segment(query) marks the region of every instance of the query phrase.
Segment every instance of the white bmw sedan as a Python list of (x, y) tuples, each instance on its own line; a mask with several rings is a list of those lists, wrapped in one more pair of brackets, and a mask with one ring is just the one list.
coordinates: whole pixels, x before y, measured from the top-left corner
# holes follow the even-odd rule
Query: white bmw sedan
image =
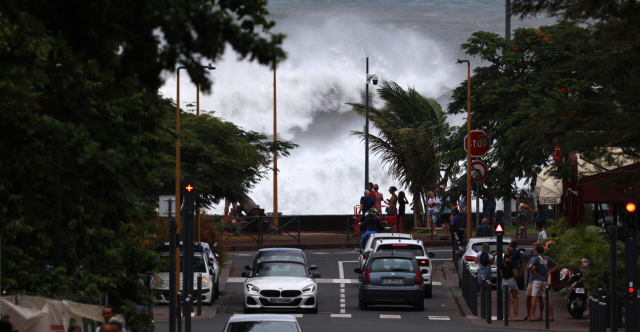
[(260, 263), (250, 271), (245, 272), (241, 274), (247, 278), (244, 284), (244, 313), (250, 313), (258, 309), (300, 309), (307, 310), (312, 313), (318, 313), (317, 281), (312, 278), (320, 275), (309, 271), (317, 267), (311, 265), (308, 270), (305, 264), (300, 262), (286, 261), (266, 261)]

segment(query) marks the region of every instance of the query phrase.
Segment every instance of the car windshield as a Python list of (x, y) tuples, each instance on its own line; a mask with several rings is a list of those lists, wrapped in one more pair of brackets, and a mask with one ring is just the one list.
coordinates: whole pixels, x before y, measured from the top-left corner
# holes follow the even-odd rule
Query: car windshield
[[(472, 245), (472, 250), (476, 252), (480, 252), (482, 249), (482, 242), (477, 243)], [(490, 252), (494, 252), (497, 251), (497, 243), (489, 243), (490, 248)], [(503, 252), (505, 252), (509, 245), (509, 243), (505, 243), (507, 244), (503, 244)]]
[(240, 322), (230, 323), (227, 332), (298, 332), (299, 330), (297, 324), (293, 322), (262, 321), (255, 321), (253, 322)]
[(398, 243), (388, 244), (380, 245), (376, 251), (379, 252), (396, 252), (400, 251), (405, 252), (409, 252), (416, 256), (425, 256), (423, 248), (419, 245), (415, 245)]
[(267, 253), (262, 253), (257, 257), (256, 264), (263, 262), (276, 261), (289, 261), (303, 263), (304, 265), (305, 261), (301, 253), (274, 252), (265, 252)]
[(369, 270), (371, 273), (376, 272), (415, 272), (416, 269), (414, 260), (406, 258), (374, 258), (369, 264)]
[(264, 262), (257, 265), (255, 273), (255, 277), (307, 277), (304, 265), (299, 263), (279, 262)]
[[(193, 268), (193, 273), (202, 273), (207, 272), (205, 263), (203, 257), (202, 253), (197, 252), (194, 253)], [(169, 272), (170, 266), (170, 257), (168, 253), (161, 253), (160, 258), (162, 269), (161, 267), (160, 272)], [(181, 262), (180, 267), (182, 273), (183, 271), (183, 257), (181, 254)]]

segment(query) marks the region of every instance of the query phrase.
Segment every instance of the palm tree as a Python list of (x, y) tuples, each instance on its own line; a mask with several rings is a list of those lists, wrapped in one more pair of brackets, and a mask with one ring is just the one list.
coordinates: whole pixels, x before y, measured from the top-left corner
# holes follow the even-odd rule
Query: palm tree
[[(382, 109), (369, 106), (370, 119), (381, 135), (376, 136), (369, 133), (369, 139), (371, 151), (381, 158), (383, 164), (388, 166), (388, 173), (397, 180), (412, 193), (414, 200), (414, 205), (422, 208), (426, 206), (427, 198), (426, 193), (435, 188), (442, 181), (446, 182), (450, 173), (451, 165), (443, 165), (443, 148), (446, 144), (449, 129), (444, 112), (435, 99), (424, 97), (411, 87), (404, 91), (396, 82), (382, 81), (378, 93), (385, 103)], [(356, 103), (348, 103), (360, 115), (365, 116), (365, 105)], [(364, 140), (364, 132), (352, 132), (357, 136)], [(418, 214), (413, 214), (416, 222)]]

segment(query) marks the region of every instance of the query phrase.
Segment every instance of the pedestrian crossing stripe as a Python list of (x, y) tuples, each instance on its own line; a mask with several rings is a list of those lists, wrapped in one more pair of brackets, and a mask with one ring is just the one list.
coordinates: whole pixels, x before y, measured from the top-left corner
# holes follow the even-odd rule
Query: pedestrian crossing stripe
[(449, 321), (450, 319), (450, 317), (448, 316), (428, 316), (429, 320), (440, 320)]
[(382, 315), (381, 313), (380, 318), (383, 319), (401, 319), (401, 315)]
[(351, 318), (351, 314), (331, 314), (331, 318)]

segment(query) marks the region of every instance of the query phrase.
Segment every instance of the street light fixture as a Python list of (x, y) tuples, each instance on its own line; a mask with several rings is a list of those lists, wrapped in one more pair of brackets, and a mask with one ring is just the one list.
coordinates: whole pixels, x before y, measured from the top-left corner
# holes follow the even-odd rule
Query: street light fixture
[[(471, 151), (470, 147), (467, 151), (467, 195), (466, 199), (467, 207), (467, 240), (471, 239), (472, 232), (471, 209), (472, 205), (471, 204)], [(467, 99), (467, 146), (471, 147), (471, 128), (470, 101), (470, 62), (467, 60), (462, 60), (458, 59), (456, 64), (461, 64), (466, 62), (468, 66)], [(476, 213), (480, 213), (477, 210)]]
[(366, 98), (365, 131), (365, 183), (364, 188), (367, 189), (369, 181), (369, 119), (369, 83), (371, 82), (376, 86), (378, 82), (378, 76), (375, 74), (369, 74), (369, 59), (367, 56), (366, 61)]
[[(198, 206), (196, 209), (196, 242), (200, 242), (201, 238), (200, 237), (201, 230), (200, 215), (200, 209)], [(197, 86), (197, 109), (196, 107), (197, 116), (199, 116), (199, 85), (195, 85)], [(216, 68), (215, 66), (214, 68), (210, 62), (208, 66), (202, 66), (203, 69), (211, 70), (215, 70)]]

